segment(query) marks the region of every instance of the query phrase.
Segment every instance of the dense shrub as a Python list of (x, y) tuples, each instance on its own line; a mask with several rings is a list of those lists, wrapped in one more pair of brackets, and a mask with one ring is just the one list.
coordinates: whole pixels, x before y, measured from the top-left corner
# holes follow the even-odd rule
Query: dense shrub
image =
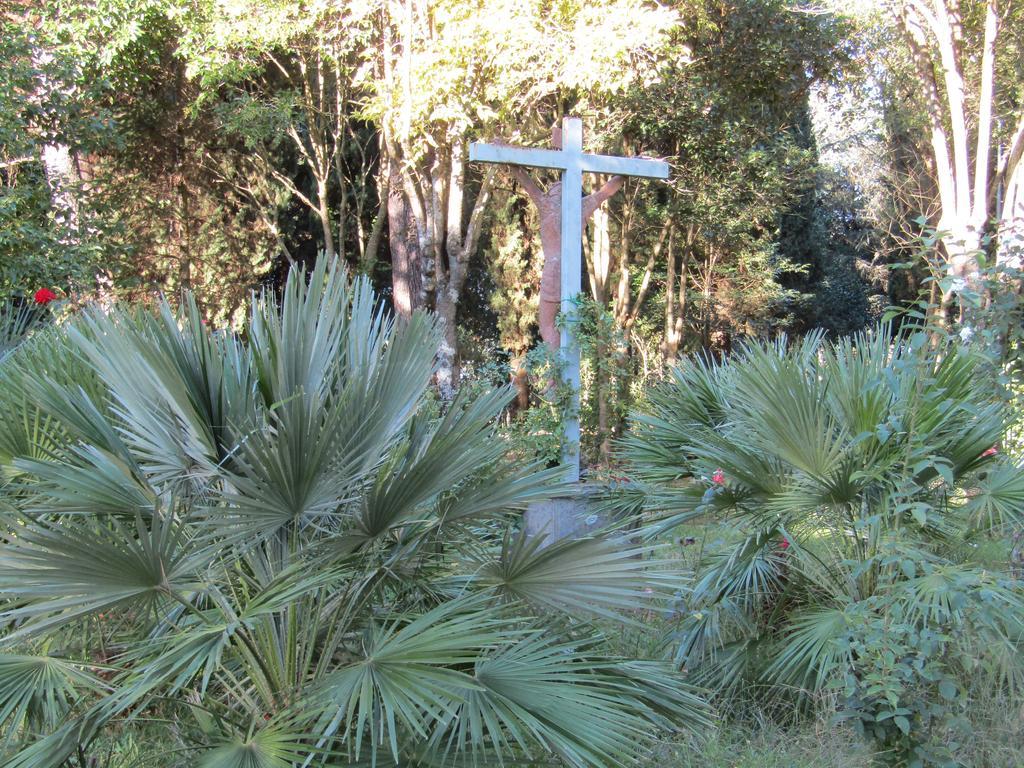
[(441, 415), (428, 402), (438, 337), (434, 320), (422, 313), (395, 325), (363, 279), (350, 285), (342, 272), (321, 266), (310, 276), (293, 271), (280, 305), (268, 295), (254, 300), (244, 337), (210, 330), (189, 301), (182, 312), (92, 311), (22, 344), (0, 367), (0, 522), (0, 762), (8, 768), (92, 763), (111, 730), (126, 744), (133, 731), (153, 736), (145, 764), (280, 768), (304, 765), (437, 765), (481, 761), (559, 760), (577, 766), (637, 764), (649, 753), (658, 729), (709, 725), (705, 704), (662, 663), (609, 655), (587, 614), (609, 621), (673, 588), (674, 576), (651, 569), (629, 542), (597, 538), (539, 547), (515, 533), (517, 514), (527, 502), (553, 494), (556, 471), (508, 459), (492, 425), (511, 395), (507, 388), (456, 401)]
[(659, 517), (658, 529), (710, 515), (739, 530), (737, 537), (701, 564), (678, 625), (676, 657), (690, 677), (726, 694), (746, 688), (774, 700), (806, 705), (818, 691), (834, 690), (843, 702), (840, 715), (877, 740), (882, 760), (904, 766), (946, 761), (964, 727), (964, 691), (1020, 686), (1024, 672), (1020, 647), (1024, 625), (1024, 590), (1007, 573), (972, 561), (976, 545), (1020, 527), (1024, 513), (1024, 471), (996, 450), (1009, 417), (981, 358), (966, 348), (920, 332), (892, 341), (886, 328), (831, 345), (815, 335), (797, 343), (753, 345), (727, 362), (688, 361), (650, 397), (649, 409), (634, 416), (632, 432), (621, 447), (636, 484), (631, 494)]

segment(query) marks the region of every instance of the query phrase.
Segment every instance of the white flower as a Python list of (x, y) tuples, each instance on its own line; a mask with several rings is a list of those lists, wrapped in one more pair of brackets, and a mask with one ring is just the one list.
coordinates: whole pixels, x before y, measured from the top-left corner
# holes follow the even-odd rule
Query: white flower
[(962, 327), (959, 333), (959, 337), (964, 344), (969, 343), (972, 339), (974, 335), (974, 330), (970, 326), (966, 325)]
[(953, 292), (958, 293), (966, 289), (967, 283), (965, 279), (961, 277), (955, 277), (951, 283), (950, 290)]

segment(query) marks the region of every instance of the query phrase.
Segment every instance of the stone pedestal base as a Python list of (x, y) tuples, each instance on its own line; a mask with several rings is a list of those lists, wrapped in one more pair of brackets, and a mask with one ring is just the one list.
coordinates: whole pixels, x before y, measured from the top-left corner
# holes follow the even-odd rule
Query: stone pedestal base
[(591, 508), (591, 498), (595, 489), (581, 486), (573, 495), (556, 497), (546, 501), (530, 504), (524, 514), (524, 527), (528, 538), (543, 536), (545, 546), (550, 543), (565, 538), (581, 538), (606, 525), (609, 521), (607, 514), (599, 514)]

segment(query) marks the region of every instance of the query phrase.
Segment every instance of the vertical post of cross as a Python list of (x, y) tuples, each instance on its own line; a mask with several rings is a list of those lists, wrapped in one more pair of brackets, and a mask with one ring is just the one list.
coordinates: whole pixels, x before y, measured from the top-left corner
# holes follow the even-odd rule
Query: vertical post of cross
[(581, 292), (582, 256), (581, 250), (582, 226), (582, 122), (579, 118), (565, 117), (562, 123), (562, 149), (565, 165), (562, 175), (561, 236), (561, 263), (560, 267), (562, 328), (559, 334), (564, 378), (571, 388), (569, 412), (564, 419), (563, 463), (568, 469), (568, 479), (574, 482), (579, 480), (580, 468), (580, 432), (579, 417), (580, 353), (576, 333), (576, 317), (572, 299)]
[(582, 280), (583, 172), (663, 179), (668, 177), (669, 165), (663, 161), (646, 158), (588, 154), (582, 152), (582, 121), (578, 118), (565, 117), (562, 122), (561, 145), (554, 150), (472, 142), (469, 149), (470, 161), (496, 163), (557, 170), (561, 173), (560, 198), (560, 232), (559, 253), (545, 244), (545, 260), (554, 259), (560, 264), (560, 309), (563, 319), (559, 342), (564, 377), (570, 389), (569, 413), (563, 419), (564, 441), (563, 458), (568, 480), (579, 481), (580, 466), (579, 386), (580, 376), (576, 313), (572, 301), (582, 290)]

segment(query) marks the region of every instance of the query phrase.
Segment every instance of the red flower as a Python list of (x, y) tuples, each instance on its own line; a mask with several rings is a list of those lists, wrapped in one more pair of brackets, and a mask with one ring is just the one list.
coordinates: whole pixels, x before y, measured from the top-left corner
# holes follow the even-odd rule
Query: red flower
[(785, 550), (789, 548), (790, 544), (788, 538), (782, 537), (780, 545), (780, 549)]
[(45, 305), (57, 299), (58, 295), (48, 288), (43, 288), (36, 291), (34, 295), (34, 300), (37, 305)]
[(712, 482), (716, 485), (720, 485), (720, 486), (725, 484), (725, 478), (724, 471), (720, 468), (715, 470), (712, 476)]
[(998, 454), (998, 450), (996, 446), (992, 446), (981, 454), (982, 457), (986, 457)]

